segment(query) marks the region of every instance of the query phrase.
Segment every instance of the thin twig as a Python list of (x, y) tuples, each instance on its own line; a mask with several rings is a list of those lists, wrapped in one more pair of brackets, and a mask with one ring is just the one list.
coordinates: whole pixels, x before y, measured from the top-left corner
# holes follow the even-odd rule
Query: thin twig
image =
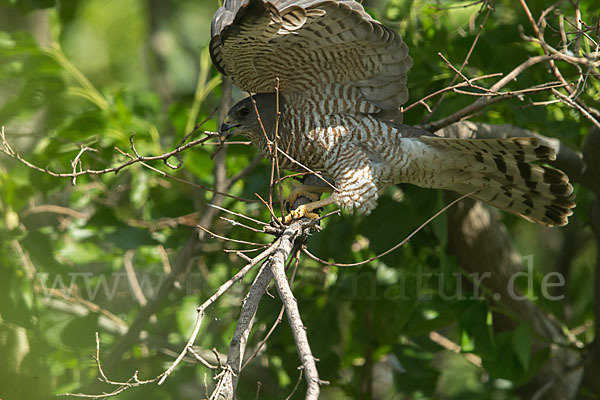
[(268, 245), (267, 244), (263, 244), (235, 239), (225, 237), (212, 232), (205, 228), (200, 225), (196, 225), (198, 228), (207, 233), (213, 238), (217, 238), (226, 241), (228, 241), (236, 243), (245, 244), (263, 247), (268, 247)]
[(228, 222), (233, 226), (239, 226), (257, 233), (266, 233), (262, 230), (260, 230), (249, 226), (234, 220), (220, 216), (219, 219)]
[[(488, 5), (487, 7), (487, 11), (482, 22), (479, 26), (478, 31), (469, 49), (461, 66), (458, 71), (462, 72), (464, 68), (467, 64), (481, 35), (481, 34), (489, 16), (494, 9)], [(443, 101), (445, 98), (445, 94), (440, 97), (440, 98), (429, 114), (424, 120), (423, 122), (427, 122)], [(459, 75), (455, 74), (452, 80), (449, 84), (451, 86), (455, 83)]]
[(248, 220), (260, 225), (269, 225), (266, 223), (247, 216), (243, 214), (237, 213), (217, 205), (212, 204), (208, 204), (208, 206), (216, 209)]
[(482, 189), (477, 189), (467, 194), (463, 195), (450, 203), (437, 212), (412, 232), (402, 241), (386, 251), (361, 262), (344, 264), (346, 263), (341, 263), (329, 262), (321, 259), (311, 253), (305, 248), (302, 251), (310, 258), (320, 263), (328, 266), (345, 267), (353, 267), (363, 265), (378, 259), (394, 251), (405, 244), (415, 235), (432, 221), (459, 201), (480, 191)]
[(280, 240), (278, 238), (273, 244), (247, 264), (239, 271), (227, 281), (220, 286), (215, 293), (204, 302), (197, 310), (197, 319), (191, 335), (185, 347), (168, 369), (164, 372), (158, 383), (159, 385), (163, 383), (181, 361), (195, 341), (198, 335), (205, 311), (212, 304), (235, 283), (241, 279), (258, 263), (263, 260), (274, 252)]

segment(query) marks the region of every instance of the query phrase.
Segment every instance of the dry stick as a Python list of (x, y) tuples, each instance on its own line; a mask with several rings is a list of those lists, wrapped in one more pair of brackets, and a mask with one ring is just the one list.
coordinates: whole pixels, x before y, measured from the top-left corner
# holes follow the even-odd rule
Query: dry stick
[(312, 173), (310, 172), (302, 172), (298, 173), (295, 173), (287, 175), (284, 176), (280, 179), (274, 182), (274, 184), (278, 184), (283, 181), (292, 178), (299, 177), (309, 175)]
[[(247, 341), (253, 324), (255, 315), (259, 304), (262, 297), (266, 291), (273, 276), (269, 265), (269, 261), (265, 261), (242, 303), (242, 307), (234, 335), (231, 340), (228, 352), (228, 357), (227, 364), (222, 374), (216, 388), (211, 397), (212, 398), (220, 398), (230, 399), (234, 397), (240, 372), (255, 355), (256, 351), (253, 354), (242, 366), (242, 363)], [(299, 259), (296, 256), (296, 262), (294, 271), (292, 275), (291, 282), (293, 280)], [(280, 315), (283, 313), (283, 306)]]
[(477, 367), (482, 368), (482, 362), (481, 358), (476, 355), (472, 353), (462, 353), (462, 349), (461, 346), (453, 342), (444, 336), (435, 331), (431, 331), (429, 334), (429, 339), (443, 347), (448, 350), (460, 355), (463, 355), (466, 360)]
[(263, 204), (264, 205), (265, 205), (271, 216), (273, 221), (280, 227), (284, 227), (283, 223), (278, 219), (274, 212), (274, 211), (269, 203), (268, 203), (257, 193), (255, 193), (255, 194)]
[[(42, 168), (35, 165), (22, 158), (18, 153), (14, 151), (5, 138), (4, 125), (1, 132), (2, 146), (3, 144), (2, 152), (16, 159), (31, 168), (48, 174), (55, 177), (69, 177), (73, 178), (84, 175), (99, 175), (113, 172), (117, 173), (122, 169), (128, 166), (143, 161), (164, 160), (189, 148), (204, 142), (214, 136), (220, 135), (218, 133), (206, 131), (204, 133), (208, 135), (207, 137), (190, 142), (171, 151), (158, 156), (144, 156), (134, 157), (130, 155), (130, 160), (116, 167), (107, 168), (100, 170), (93, 170), (87, 169), (72, 173), (57, 173), (52, 171), (47, 168)], [(120, 150), (116, 146), (114, 150)]]
[[(531, 25), (535, 33), (538, 38), (540, 45), (546, 54), (550, 53), (549, 52), (545, 41), (543, 35), (535, 21), (532, 14), (527, 5), (525, 0), (519, 0)], [(555, 64), (554, 60), (552, 59), (548, 61), (551, 68), (554, 74), (563, 84), (567, 83)]]
[[(571, 56), (560, 51), (551, 46), (546, 43), (544, 43), (547, 53), (553, 55), (552, 61), (557, 59), (565, 61), (574, 65), (583, 65), (587, 67), (594, 68), (600, 67), (600, 60), (596, 61), (583, 57)], [(534, 38), (527, 36), (525, 36), (526, 39), (535, 43), (542, 45), (539, 39)]]
[(432, 221), (451, 207), (461, 200), (474, 194), (480, 191), (482, 189), (477, 189), (456, 199), (437, 212), (412, 232), (403, 240), (389, 249), (375, 256), (361, 262), (345, 264), (343, 263), (334, 263), (326, 261), (314, 255), (304, 248), (303, 251), (307, 256), (316, 261), (327, 266), (348, 267), (353, 267), (362, 265), (378, 259), (394, 251), (405, 244), (415, 235)]
[[(416, 105), (421, 104), (427, 108), (428, 106), (425, 101), (440, 94), (453, 90), (460, 87), (468, 86), (470, 84), (467, 82), (463, 82), (441, 89), (426, 96), (418, 100), (402, 110), (403, 113), (415, 107)], [(495, 77), (504, 75), (501, 73), (493, 73), (495, 74), (490, 74), (474, 78), (469, 81), (473, 82), (484, 79), (489, 78)]]
[(307, 384), (306, 400), (314, 400), (318, 399), (320, 391), (320, 385), (324, 383), (319, 378), (316, 366), (315, 359), (312, 354), (306, 333), (306, 329), (302, 322), (297, 303), (292, 292), (285, 274), (284, 264), (287, 258), (293, 249), (295, 240), (302, 233), (302, 229), (301, 221), (295, 221), (286, 229), (280, 239), (280, 243), (273, 253), (270, 260), (271, 268), (277, 289), (280, 297), (285, 306), (289, 324), (293, 334), (300, 360), (301, 360)]
[[(251, 260), (251, 259), (240, 251), (236, 251), (235, 254), (239, 257), (243, 259), (247, 262), (250, 262)], [(225, 253), (227, 249), (224, 249), (224, 251)]]
[(237, 213), (217, 205), (212, 204), (208, 204), (208, 206), (216, 209), (220, 211), (228, 213), (248, 220), (258, 224), (266, 226), (270, 224), (268, 224), (264, 222), (247, 216), (243, 214)]
[(516, 79), (517, 76), (527, 69), (536, 64), (541, 62), (548, 61), (551, 57), (547, 55), (539, 55), (541, 56), (530, 57), (493, 85), (489, 90), (496, 92), (500, 90), (510, 82)]
[[(275, 165), (277, 173), (277, 181), (280, 182), (277, 186), (279, 192), (280, 212), (283, 218), (284, 214), (283, 193), (283, 189), (281, 183), (281, 170), (279, 163), (279, 154), (278, 150), (279, 138), (279, 124), (281, 117), (281, 111), (279, 108), (280, 95), (279, 88), (280, 81), (278, 77), (276, 77), (276, 116), (274, 138), (275, 153), (274, 155)], [(270, 186), (271, 188), (274, 184), (273, 181), (275, 180), (271, 179)], [(272, 202), (271, 205), (272, 208)]]
[(157, 246), (163, 267), (163, 269), (164, 273), (169, 274), (172, 270), (168, 255), (166, 250), (162, 244), (161, 244)]
[(294, 387), (290, 393), (285, 399), (286, 400), (290, 400), (294, 394), (297, 390), (302, 379), (303, 373), (303, 369), (301, 368), (299, 368), (299, 374), (298, 378)]
[[(468, 61), (480, 37), (484, 27), (490, 14), (493, 9), (490, 7), (488, 7), (488, 10), (484, 17), (483, 22), (479, 25), (479, 29), (473, 42), (459, 70), (461, 72), (468, 63)], [(445, 98), (445, 94), (441, 96), (441, 97), (433, 108), (429, 115), (424, 119), (424, 122), (427, 122), (440, 105)], [(453, 85), (456, 81), (458, 77), (456, 73), (449, 85)]]
[[(486, 90), (490, 95), (501, 95), (511, 98), (532, 89), (525, 89), (518, 91), (504, 93), (498, 91), (513, 80), (526, 69), (538, 63), (552, 59), (552, 57), (547, 55), (543, 55), (530, 58), (518, 66), (505, 76), (493, 85), (490, 89)], [(489, 97), (480, 99), (474, 103), (439, 121), (423, 125), (422, 127), (427, 130), (436, 131), (486, 107), (494, 103), (503, 100), (495, 100)], [(468, 82), (461, 82), (461, 83), (439, 90), (419, 100), (403, 110), (404, 112), (419, 104), (427, 105), (423, 102), (441, 93), (454, 90), (460, 87), (469, 86)], [(471, 79), (471, 82), (482, 79), (497, 76), (503, 74), (497, 73)]]
[[(164, 178), (166, 178), (177, 181), (202, 190), (208, 191), (216, 195), (220, 195), (226, 197), (239, 201), (246, 203), (256, 203), (256, 200), (242, 198), (237, 196), (202, 185), (191, 182), (187, 180), (176, 177), (160, 170), (144, 162), (140, 162), (140, 166), (141, 165), (159, 174)], [(245, 169), (243, 174), (237, 174), (233, 177), (228, 180), (224, 186), (229, 187), (235, 182), (240, 179), (247, 175), (250, 171)], [(252, 169), (256, 167), (256, 164), (247, 166)]]
[(449, 62), (445, 56), (440, 52), (436, 54), (443, 59), (446, 64), (447, 65), (454, 71), (456, 75), (455, 78), (456, 80), (456, 76), (460, 76), (464, 81), (466, 81), (469, 86), (471, 86), (472, 85), (470, 80), (462, 73), (462, 66), (460, 71), (453, 66), (453, 64)]
[(135, 269), (133, 265), (133, 259), (136, 253), (136, 249), (128, 249), (125, 254), (123, 260), (124, 267), (127, 275), (128, 280), (135, 298), (141, 306), (145, 306), (148, 303), (145, 296), (135, 273)]
[[(579, 105), (583, 107), (584, 103), (578, 98), (585, 89), (586, 82), (595, 67), (600, 67), (600, 60), (596, 61), (593, 61), (586, 58), (570, 56), (561, 52), (546, 44), (548, 50), (547, 54), (552, 53), (554, 59), (562, 60), (575, 66), (579, 72), (576, 89), (568, 88), (569, 98), (574, 99), (580, 103)], [(538, 39), (526, 36), (522, 31), (521, 36), (525, 39), (541, 45), (540, 41)], [(596, 46), (596, 50), (594, 58), (598, 59), (598, 46)], [(582, 70), (582, 65), (587, 67), (587, 72), (584, 74)]]
[[(197, 184), (181, 178), (171, 175), (156, 168), (142, 161), (139, 164), (157, 173), (164, 178), (167, 178), (203, 190), (219, 195), (231, 198), (246, 203), (255, 203), (257, 200), (246, 199), (223, 192), (203, 185)], [(246, 176), (251, 170), (255, 168), (258, 163), (252, 163), (250, 164), (240, 172), (225, 182), (226, 183), (222, 186), (229, 187), (235, 182)], [(134, 157), (118, 148), (114, 148), (125, 156), (132, 159)]]
[(252, 145), (252, 141), (227, 141), (222, 143), (218, 142), (208, 142), (203, 144), (203, 146), (220, 146), (239, 145), (243, 145), (248, 146)]
[[(281, 323), (283, 315), (285, 311), (285, 307), (283, 304), (278, 316), (273, 324), (270, 329), (264, 337), (257, 345), (253, 352), (244, 363), (241, 368), (241, 370), (245, 369), (248, 364), (257, 356), (260, 351), (274, 331), (277, 326)], [(295, 256), (295, 263), (291, 278), (290, 279), (290, 285), (293, 284), (295, 276), (299, 263), (299, 250)]]
[(255, 399), (253, 400), (257, 400), (259, 399), (259, 395), (262, 384), (259, 380), (257, 383), (257, 388), (255, 396)]
[[(86, 146), (82, 146), (79, 152), (71, 163), (74, 175), (76, 171), (78, 165), (81, 171), (82, 168), (80, 158), (85, 152), (85, 151), (89, 151), (98, 152), (98, 150)], [(73, 176), (72, 181), (72, 185), (75, 186), (76, 184), (76, 178), (77, 177)]]
[(234, 220), (224, 217), (222, 217), (222, 216), (218, 218), (229, 223), (233, 226), (239, 226), (252, 231), (256, 233), (261, 233), (259, 234), (265, 233), (264, 231), (254, 228)]
[[(273, 184), (272, 184), (274, 180), (275, 170), (277, 169), (276, 162), (276, 157), (274, 156), (272, 157), (271, 158), (271, 167), (269, 181), (269, 191), (268, 204), (270, 209), (273, 209)], [(282, 218), (283, 216), (283, 210), (282, 208), (281, 212)], [(277, 149), (277, 147), (274, 148)]]
[[(551, 51), (544, 38), (543, 33), (539, 28), (534, 19), (525, 0), (519, 0), (524, 11), (538, 39), (540, 45), (545, 53), (548, 55)], [(568, 86), (568, 83), (565, 79), (553, 60), (551, 58), (548, 62), (552, 71), (556, 78), (564, 84)], [(582, 100), (576, 97), (572, 100), (579, 105), (581, 109), (585, 109), (588, 116), (595, 115), (594, 120), (596, 120), (598, 116), (598, 112), (592, 112), (589, 106)], [(565, 89), (571, 98), (573, 96), (577, 93), (572, 87), (566, 86)]]
[(231, 375), (225, 377), (225, 379), (230, 379), (230, 383), (225, 386), (230, 392), (231, 396), (226, 396), (226, 398), (232, 398), (235, 392), (239, 378), (239, 374), (242, 368), (242, 364), (248, 338), (251, 331), (259, 304), (272, 279), (272, 274), (268, 261), (263, 264), (260, 270), (243, 301), (240, 314), (233, 337), (230, 342), (227, 359), (227, 366), (230, 367)]
[[(197, 184), (171, 175), (147, 164), (143, 161), (160, 160), (165, 160), (174, 155), (188, 148), (196, 145), (210, 138), (208, 137), (191, 142), (172, 151), (158, 156), (146, 157), (138, 156), (134, 156), (116, 147), (114, 149), (130, 160), (116, 167), (99, 170), (82, 169), (78, 172), (66, 173), (58, 173), (51, 171), (48, 167), (42, 168), (31, 163), (22, 157), (19, 153), (14, 151), (6, 139), (3, 125), (0, 132), (0, 137), (2, 144), (1, 151), (11, 157), (16, 159), (29, 168), (42, 172), (54, 177), (72, 177), (74, 182), (77, 177), (85, 175), (100, 175), (113, 172), (117, 173), (122, 169), (132, 164), (139, 163), (145, 167), (154, 171), (162, 176), (194, 187), (206, 191), (232, 198), (239, 201), (246, 202), (256, 202), (255, 200), (245, 199), (216, 190), (203, 185)], [(239, 180), (242, 176), (238, 177), (237, 175), (230, 179), (234, 179)], [(254, 168), (256, 164), (252, 163), (248, 167)], [(137, 153), (134, 146), (132, 150)], [(214, 133), (210, 132), (205, 131), (205, 133)], [(81, 169), (81, 162), (79, 162), (80, 167)], [(81, 152), (78, 155), (80, 158)]]
[[(273, 204), (273, 186), (275, 171), (276, 169), (279, 181), (281, 177), (281, 172), (279, 168), (278, 155), (278, 139), (279, 123), (281, 115), (279, 108), (279, 78), (276, 76), (276, 85), (275, 89), (276, 97), (276, 116), (274, 136), (273, 140), (270, 139), (262, 121), (256, 102), (252, 96), (250, 96), (259, 124), (267, 146), (269, 155), (271, 159), (271, 165), (269, 191), (269, 199), (267, 208), (268, 208), (273, 216), (272, 208)], [(284, 213), (282, 189), (279, 185), (280, 199), (280, 210), (282, 217)], [(273, 151), (272, 144), (276, 150)]]
[[(548, 89), (554, 87), (564, 87), (565, 85), (559, 82), (558, 83), (554, 82), (546, 83), (538, 85), (528, 88), (516, 91), (500, 92), (496, 90), (491, 89), (487, 89), (483, 87), (475, 85), (471, 82), (474, 81), (469, 79), (459, 71), (440, 53), (437, 54), (462, 78), (463, 78), (467, 85), (468, 86), (482, 91), (485, 93), (475, 93), (471, 92), (461, 91), (456, 88), (453, 89), (454, 92), (459, 93), (478, 96), (489, 96), (490, 94), (497, 95), (506, 95), (522, 94), (526, 93), (539, 91)], [(505, 78), (500, 81), (505, 82), (509, 82)], [(552, 59), (543, 56), (541, 56), (545, 59)]]
[(431, 6), (429, 6), (437, 11), (440, 11), (456, 9), (463, 8), (468, 8), (475, 5), (482, 3), (485, 3), (481, 6), (485, 6), (486, 0), (478, 0), (471, 2), (471, 3), (445, 7)]
[(275, 321), (267, 333), (261, 341), (257, 345), (253, 352), (244, 363), (241, 368), (241, 370), (245, 369), (251, 361), (255, 358), (266, 343), (276, 328), (282, 321), (285, 310), (285, 306), (283, 304)]
[(314, 171), (308, 167), (299, 162), (287, 154), (287, 153), (280, 149), (276, 149), (293, 163), (299, 166), (304, 169), (308, 172), (316, 176), (324, 182), (329, 186), (335, 191), (337, 191), (337, 188), (332, 184), (325, 179), (319, 171)]
[(109, 379), (104, 372), (100, 359), (100, 340), (98, 332), (95, 333), (96, 343), (96, 352), (95, 359), (100, 376), (99, 381), (118, 387), (110, 393), (105, 393), (94, 395), (79, 393), (61, 393), (56, 396), (65, 396), (98, 399), (103, 399), (117, 395), (131, 388), (155, 382), (160, 376), (149, 380), (144, 380), (140, 381), (138, 377), (138, 371), (135, 371), (132, 377), (125, 382), (117, 382)]
[[(279, 168), (279, 162), (278, 154), (281, 153), (293, 163), (304, 169), (308, 172), (318, 177), (335, 191), (337, 191), (337, 189), (323, 177), (320, 172), (316, 172), (305, 166), (290, 156), (284, 151), (277, 146), (279, 134), (279, 123), (281, 116), (281, 112), (279, 109), (279, 78), (276, 78), (277, 83), (275, 88), (276, 92), (276, 120), (275, 125), (274, 140), (270, 139), (266, 131), (254, 98), (250, 96), (259, 124), (267, 145), (270, 157), (272, 158), (269, 192), (269, 203), (272, 211), (272, 192), (275, 170), (277, 170), (278, 178), (277, 182), (281, 183), (281, 172)], [(283, 215), (283, 198), (281, 185), (279, 186), (281, 214)], [(273, 151), (272, 143), (275, 151)]]
[(564, 15), (560, 13), (559, 18), (559, 28), (561, 36), (562, 48), (563, 53), (566, 53), (568, 50), (568, 40), (566, 34), (564, 22)]
[(489, 89), (481, 88), (486, 93), (479, 93), (464, 91), (458, 89), (454, 89), (453, 92), (473, 96), (488, 97), (488, 99), (490, 95), (503, 96), (519, 96), (525, 94), (538, 92), (564, 87), (566, 86), (561, 83), (556, 81), (552, 82), (545, 83), (528, 88), (516, 91), (500, 92), (493, 93)]
[(552, 90), (554, 95), (564, 102), (566, 104), (571, 107), (576, 109), (582, 113), (584, 117), (594, 124), (600, 130), (600, 122), (592, 115), (582, 106), (578, 103), (567, 96), (564, 95), (555, 89)]
[(194, 347), (189, 347), (188, 349), (191, 354), (201, 363), (208, 368), (212, 370), (216, 370), (218, 367), (215, 365), (210, 364), (210, 363), (203, 358), (197, 351), (192, 348)]
[(199, 307), (197, 309), (197, 319), (192, 333), (185, 347), (176, 359), (167, 370), (163, 373), (162, 377), (158, 383), (159, 385), (163, 383), (181, 361), (195, 341), (199, 332), (204, 314), (207, 308), (211, 305), (235, 283), (241, 279), (258, 263), (273, 253), (280, 241), (280, 239), (278, 239), (268, 248), (256, 257), (251, 262), (246, 265), (231, 278), (220, 286), (218, 290)]
[[(586, 32), (589, 31), (598, 31), (598, 27), (591, 27), (586, 29), (582, 29), (581, 26), (581, 20), (577, 18), (577, 24), (575, 24), (567, 18), (566, 21), (571, 25), (576, 28), (576, 31), (572, 32), (566, 32), (566, 34), (577, 34), (578, 36), (582, 35), (588, 39), (595, 47), (599, 44)], [(574, 51), (574, 54), (578, 54), (580, 52), (578, 51)]]
[(259, 251), (264, 249), (264, 247), (258, 247), (260, 248), (242, 249), (229, 249), (225, 248), (224, 247), (223, 252), (228, 253), (234, 253), (242, 258), (246, 261), (252, 260), (246, 256), (242, 253), (247, 253)]
[[(422, 128), (432, 132), (434, 132), (462, 119), (469, 115), (479, 111), (490, 105), (519, 95), (517, 91), (511, 95), (506, 96), (488, 97), (481, 98), (469, 105), (449, 116), (437, 121), (423, 125)], [(490, 88), (491, 91), (497, 92), (507, 84), (528, 68), (538, 63), (552, 59), (548, 56), (537, 56), (529, 59), (522, 63), (514, 69)]]
[(226, 241), (228, 241), (236, 243), (245, 244), (262, 247), (268, 247), (268, 245), (267, 244), (263, 244), (235, 239), (230, 238), (216, 234), (205, 228), (200, 225), (196, 225), (196, 227), (197, 227), (208, 234), (213, 238), (217, 238)]
[[(279, 152), (278, 141), (275, 141), (275, 148), (276, 150), (274, 159), (275, 161), (275, 166), (277, 173), (277, 182), (280, 183), (276, 185), (278, 188), (280, 211), (282, 218), (284, 215), (284, 209), (285, 211), (283, 200), (283, 188), (281, 182), (282, 173), (281, 172), (281, 168), (279, 164), (279, 155), (278, 157)], [(270, 186), (274, 186), (274, 180), (271, 180)], [(271, 205), (272, 207), (272, 202)]]
[(89, 219), (91, 215), (65, 207), (49, 204), (44, 204), (42, 205), (34, 206), (30, 208), (24, 210), (21, 214), (21, 218), (25, 218), (28, 216), (39, 213), (51, 213), (63, 215), (74, 218), (79, 219)]

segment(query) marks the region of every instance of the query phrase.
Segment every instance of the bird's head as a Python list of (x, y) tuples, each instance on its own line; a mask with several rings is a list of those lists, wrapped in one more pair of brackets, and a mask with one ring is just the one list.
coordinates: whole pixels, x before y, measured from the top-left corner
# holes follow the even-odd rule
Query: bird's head
[(270, 140), (273, 140), (274, 135), (277, 111), (282, 109), (281, 107), (283, 100), (280, 95), (279, 102), (279, 110), (277, 107), (277, 95), (273, 93), (271, 94), (256, 94), (246, 98), (237, 103), (230, 109), (226, 118), (220, 129), (221, 135), (228, 137), (233, 135), (234, 128), (236, 134), (240, 134), (250, 139), (254, 142), (264, 140), (265, 131)]

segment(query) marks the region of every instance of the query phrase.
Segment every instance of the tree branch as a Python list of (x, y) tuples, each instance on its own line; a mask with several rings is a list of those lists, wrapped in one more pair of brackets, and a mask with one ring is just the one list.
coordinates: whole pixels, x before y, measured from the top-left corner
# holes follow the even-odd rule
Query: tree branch
[(299, 238), (302, 243), (304, 234), (303, 231), (302, 221), (294, 221), (283, 233), (280, 244), (273, 254), (270, 260), (270, 266), (280, 298), (285, 306), (288, 322), (292, 331), (296, 344), (298, 354), (302, 363), (305, 378), (308, 386), (305, 399), (308, 400), (314, 400), (318, 399), (320, 391), (320, 386), (324, 383), (319, 378), (318, 371), (316, 367), (315, 359), (312, 354), (306, 333), (306, 329), (302, 322), (296, 299), (295, 299), (286, 276), (284, 267), (285, 261), (291, 253)]
[(225, 376), (223, 377), (224, 385), (221, 386), (222, 390), (216, 398), (229, 400), (234, 398), (238, 382), (247, 342), (253, 325), (255, 315), (257, 311), (260, 301), (272, 279), (272, 272), (267, 263), (264, 263), (255, 279), (242, 303), (242, 308), (238, 320), (234, 334), (230, 342), (227, 358), (227, 363), (228, 369)]

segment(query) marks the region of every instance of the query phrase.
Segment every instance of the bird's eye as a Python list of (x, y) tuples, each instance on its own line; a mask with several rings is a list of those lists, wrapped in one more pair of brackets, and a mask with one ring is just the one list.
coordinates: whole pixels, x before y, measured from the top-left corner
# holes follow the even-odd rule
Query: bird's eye
[(250, 110), (248, 108), (244, 107), (238, 111), (238, 115), (242, 118), (243, 118), (247, 117), (250, 113)]

